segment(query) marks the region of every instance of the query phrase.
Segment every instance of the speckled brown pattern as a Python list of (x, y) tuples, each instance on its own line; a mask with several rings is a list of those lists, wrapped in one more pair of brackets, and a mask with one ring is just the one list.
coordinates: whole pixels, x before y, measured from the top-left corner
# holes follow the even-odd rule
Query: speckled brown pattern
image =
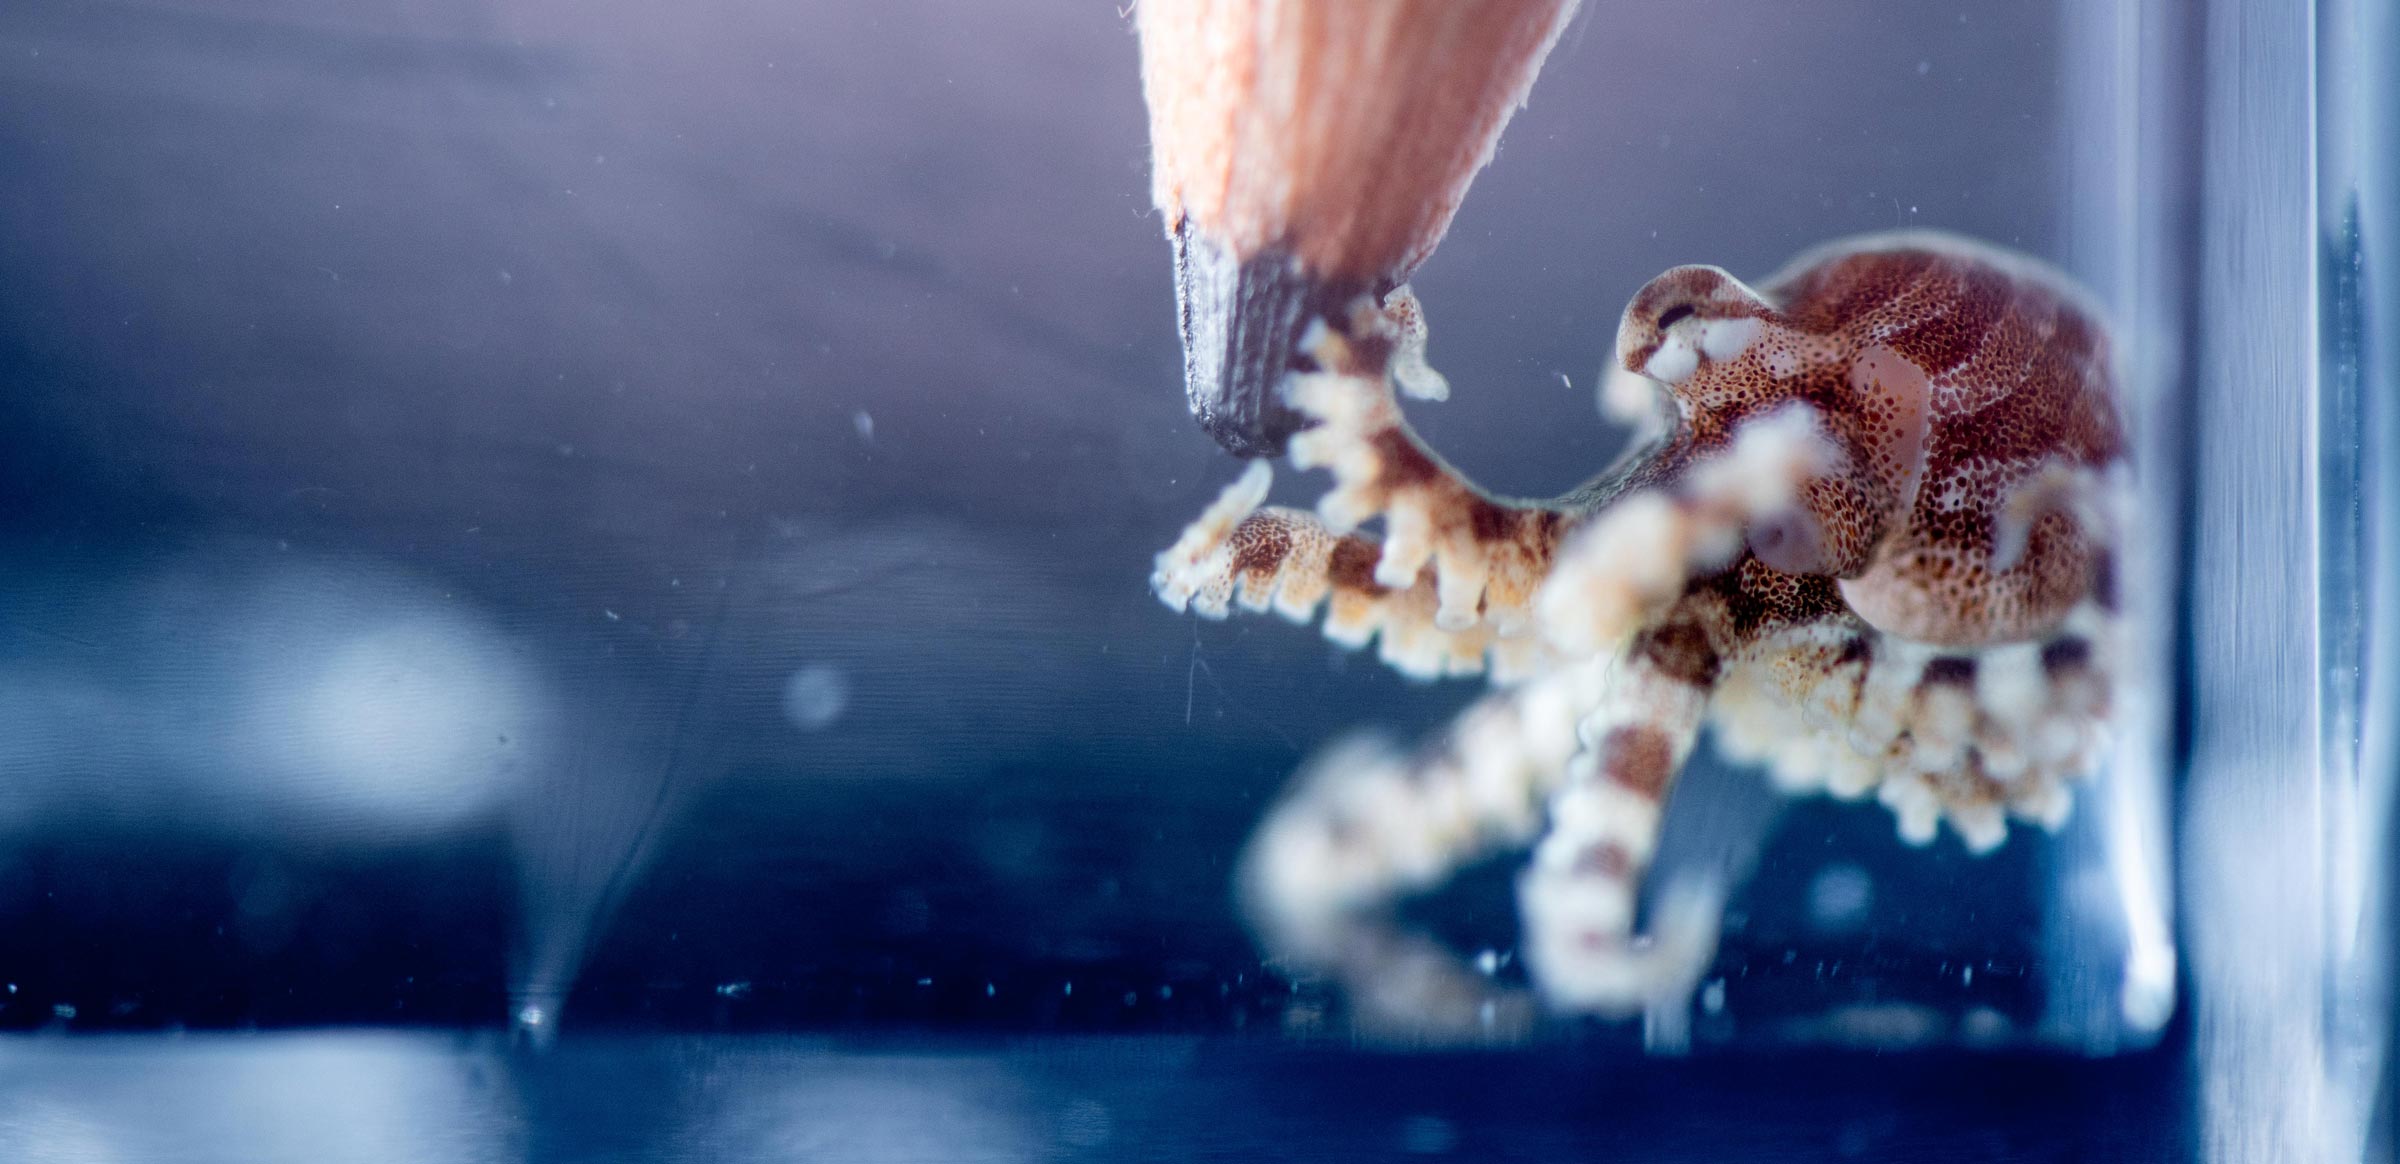
[(2069, 283), (2025, 259), (1942, 236), (1900, 234), (1804, 256), (1756, 294), (1719, 268), (1683, 266), (1658, 277), (1637, 293), (1620, 330), (1619, 356), (1636, 373), (1652, 368), (1676, 323), (1686, 330), (1715, 321), (1755, 321), (1758, 333), (1728, 359), (1701, 354), (1673, 388), (1684, 440), (1698, 451), (1723, 448), (1740, 422), (1794, 400), (1818, 409), (1847, 459), (1847, 471), (1804, 486), (1816, 550), (1774, 564), (1840, 579), (1848, 605), (1881, 629), (1925, 642), (1970, 646), (2037, 636), (2054, 626), (2089, 592), (2101, 548), (2064, 501), (2033, 510), (2027, 549), (2004, 570), (1992, 561), (2005, 508), (2047, 466), (2098, 473), (2122, 457), (2123, 440), (2112, 399), (2106, 336)]

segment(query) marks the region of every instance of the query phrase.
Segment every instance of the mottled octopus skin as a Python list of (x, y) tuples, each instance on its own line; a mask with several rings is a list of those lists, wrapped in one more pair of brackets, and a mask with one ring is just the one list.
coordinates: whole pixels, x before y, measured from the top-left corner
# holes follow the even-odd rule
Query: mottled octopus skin
[(1688, 265), (1658, 276), (1635, 297), (1619, 336), (1619, 356), (1627, 369), (1642, 372), (1659, 357), (1665, 313), (1683, 310), (1704, 326), (1756, 319), (1760, 333), (1733, 359), (1713, 360), (1673, 387), (1685, 441), (1693, 453), (1722, 448), (1739, 422), (1793, 399), (1816, 406), (1834, 430), (1853, 470), (1808, 483), (1805, 507), (1821, 525), (1823, 552), (1794, 572), (1838, 577), (1847, 604), (1879, 629), (1929, 643), (1966, 646), (2029, 638), (2055, 625), (2088, 590), (2102, 552), (2068, 512), (2042, 512), (2031, 526), (2029, 547), (2009, 569), (1994, 568), (1997, 525), (2013, 491), (2029, 487), (2046, 466), (2097, 472), (2123, 457), (2123, 440), (2113, 403), (2107, 344), (2090, 310), (2055, 275), (2007, 255), (1920, 240), (1877, 247), (1844, 246), (1804, 256), (1757, 296), (1718, 268)]
[(1321, 330), (1312, 352), (1323, 371), (1291, 380), (1286, 396), (1315, 425), (1292, 441), (1294, 463), (1330, 469), (1335, 483), (1314, 514), (1261, 506), (1268, 474), (1258, 463), (1160, 558), (1154, 585), (1167, 604), (1221, 617), (1232, 603), (1304, 620), (1328, 604), (1325, 633), (1419, 676), (1490, 672), (1500, 687), (1413, 754), (1353, 743), (1320, 756), (1261, 828), (1245, 863), (1244, 896), (1264, 942), (1288, 965), (1341, 980), (1363, 1019), (1422, 1033), (1500, 1035), (1529, 1021), (1529, 1005), (1464, 972), (1447, 952), (1398, 930), (1388, 907), (1491, 849), (1539, 841), (1519, 885), (1531, 975), (1551, 1009), (1621, 1013), (1686, 999), (1714, 944), (1713, 906), (1699, 898), (1661, 904), (1646, 941), (1632, 936), (1635, 892), (1653, 854), (1661, 808), (1704, 721), (1730, 756), (1762, 762), (1786, 790), (1878, 796), (1920, 844), (1946, 819), (1975, 852), (2001, 844), (2009, 814), (2055, 828), (2068, 810), (2067, 781), (2091, 768), (2106, 728), (2116, 623), (2111, 552), (2123, 453), (2104, 328), (2071, 282), (2029, 259), (1951, 236), (1917, 233), (1846, 240), (1805, 255), (1755, 291), (1716, 267), (1679, 266), (1645, 284), (1624, 312), (1603, 405), (1646, 430), (1637, 448), (1594, 482), (1547, 503), (1492, 498), (1465, 481), (1408, 430), (1392, 391), (1439, 399), (1448, 386), (1425, 365), (1423, 316), (1406, 290)]

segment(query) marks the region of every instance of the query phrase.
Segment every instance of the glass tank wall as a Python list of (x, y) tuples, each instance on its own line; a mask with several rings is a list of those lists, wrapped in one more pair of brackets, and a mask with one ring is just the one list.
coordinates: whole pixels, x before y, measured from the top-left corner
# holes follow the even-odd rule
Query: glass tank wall
[[(1451, 399), (1406, 404), (1428, 446), (1496, 493), (1555, 495), (1603, 469), (1627, 440), (1595, 404), (1626, 298), (1677, 263), (1761, 278), (1813, 245), (1869, 231), (1950, 230), (2053, 262), (2086, 285), (2111, 321), (2135, 472), (2118, 576), (2128, 630), (2107, 758), (2056, 835), (2019, 823), (1995, 852), (1905, 843), (1881, 804), (1787, 797), (1704, 742), (1669, 804), (1654, 887), (1702, 878), (1724, 886), (1722, 941), (1694, 989), (1632, 1022), (1552, 1015), (1512, 1047), (1411, 1048), (1354, 1025), (1354, 999), (1262, 955), (1234, 900), (1243, 845), (1307, 759), (1359, 729), (1422, 740), (1484, 690), (1479, 680), (1416, 681), (1278, 618), (1194, 619), (1148, 593), (1153, 558), (1240, 471), (1185, 414), (1168, 250), (1151, 196), (1133, 25), (1108, 6), (506, 0), (17, 0), (0, 8), (0, 1020), (0, 1158), (36, 1160), (982, 1159), (1552, 1157), (2281, 1159), (2387, 1153), (2392, 741), (2392, 15), (2380, 4), (1683, 4), (1583, 3), (1439, 250), (1414, 278)], [(1400, 912), (1498, 990), (1524, 986), (1511, 852), (1477, 864)], [(1325, 476), (1281, 468), (1275, 503), (1313, 505)]]

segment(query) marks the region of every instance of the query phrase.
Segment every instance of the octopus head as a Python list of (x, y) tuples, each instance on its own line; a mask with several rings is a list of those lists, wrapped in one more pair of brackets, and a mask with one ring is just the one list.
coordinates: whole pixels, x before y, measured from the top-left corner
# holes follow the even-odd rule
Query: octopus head
[[(1762, 296), (1719, 267), (1692, 265), (1674, 268), (1654, 278), (1634, 296), (1621, 319), (1616, 348), (1619, 365), (1604, 405), (1612, 415), (1632, 419), (1647, 410), (1686, 440), (1723, 453), (1746, 420), (1762, 420), (1783, 411), (1804, 382), (1802, 361), (1827, 346), (1800, 332)], [(1816, 513), (1804, 504), (1767, 504), (1746, 534), (1750, 550), (1773, 569), (1796, 574), (1828, 573), (1845, 564)], [(1762, 472), (1784, 464), (1803, 477), (1829, 459), (1809, 448), (1831, 435), (1793, 415), (1781, 423), (1756, 426), (1743, 450)]]
[(1768, 330), (1782, 328), (1775, 310), (1753, 290), (1725, 271), (1714, 266), (1692, 265), (1673, 268), (1651, 280), (1633, 298), (1621, 319), (1617, 340), (1617, 355), (1621, 366), (1683, 396), (1702, 386), (1711, 367), (1739, 362)]

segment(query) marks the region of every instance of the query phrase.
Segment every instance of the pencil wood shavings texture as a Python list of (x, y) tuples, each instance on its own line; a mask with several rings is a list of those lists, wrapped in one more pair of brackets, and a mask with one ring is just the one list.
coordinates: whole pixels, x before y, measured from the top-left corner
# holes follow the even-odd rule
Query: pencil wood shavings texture
[(1274, 455), (1301, 420), (1272, 396), (1308, 320), (1399, 285), (1434, 248), (1576, 5), (1570, 0), (1144, 0), (1135, 7), (1153, 144), (1153, 194), (1174, 247), (1187, 391), (1196, 418), (1236, 455)]
[(1245, 903), (1269, 951), (1299, 972), (1331, 975), (1369, 1028), (1439, 1039), (1520, 1036), (1539, 1010), (1394, 921), (1393, 907), (1495, 851), (1531, 847), (1518, 883), (1524, 953), (1539, 1000), (1553, 1010), (1617, 1015), (1684, 1006), (1714, 952), (1718, 904), (1713, 886), (1667, 887), (1645, 935), (1633, 932), (1641, 881), (1655, 853), (1664, 804), (1704, 725), (1729, 756), (1761, 765), (1781, 790), (1880, 800), (1910, 843), (1930, 843), (1945, 824), (1974, 853), (2004, 844), (2012, 818), (2055, 830), (2070, 812), (2072, 785), (2104, 751), (2119, 632), (2113, 561), (2126, 482), (2107, 340), (2094, 311), (2065, 277), (2028, 259), (1948, 235), (1909, 233), (1851, 239), (1803, 256), (1757, 291), (1713, 266), (1676, 267), (1643, 286), (1621, 318), (1610, 407), (1635, 408), (1628, 385), (1646, 385), (1651, 440), (1590, 484), (1549, 502), (1485, 495), (1424, 447), (1400, 415), (1394, 373), (1423, 359), (1423, 316), (1404, 291), (1315, 327), (1306, 346), (1320, 371), (1289, 377), (1285, 396), (1313, 425), (1291, 441), (1292, 461), (1332, 477), (1314, 513), (1264, 506), (1270, 471), (1259, 461), (1158, 562), (1152, 585), (1168, 606), (1223, 618), (1235, 605), (1304, 621), (1325, 609), (1324, 633), (1418, 677), (1489, 672), (1497, 688), (1443, 732), (1410, 751), (1353, 740), (1313, 760), (1259, 830), (1243, 866)]

